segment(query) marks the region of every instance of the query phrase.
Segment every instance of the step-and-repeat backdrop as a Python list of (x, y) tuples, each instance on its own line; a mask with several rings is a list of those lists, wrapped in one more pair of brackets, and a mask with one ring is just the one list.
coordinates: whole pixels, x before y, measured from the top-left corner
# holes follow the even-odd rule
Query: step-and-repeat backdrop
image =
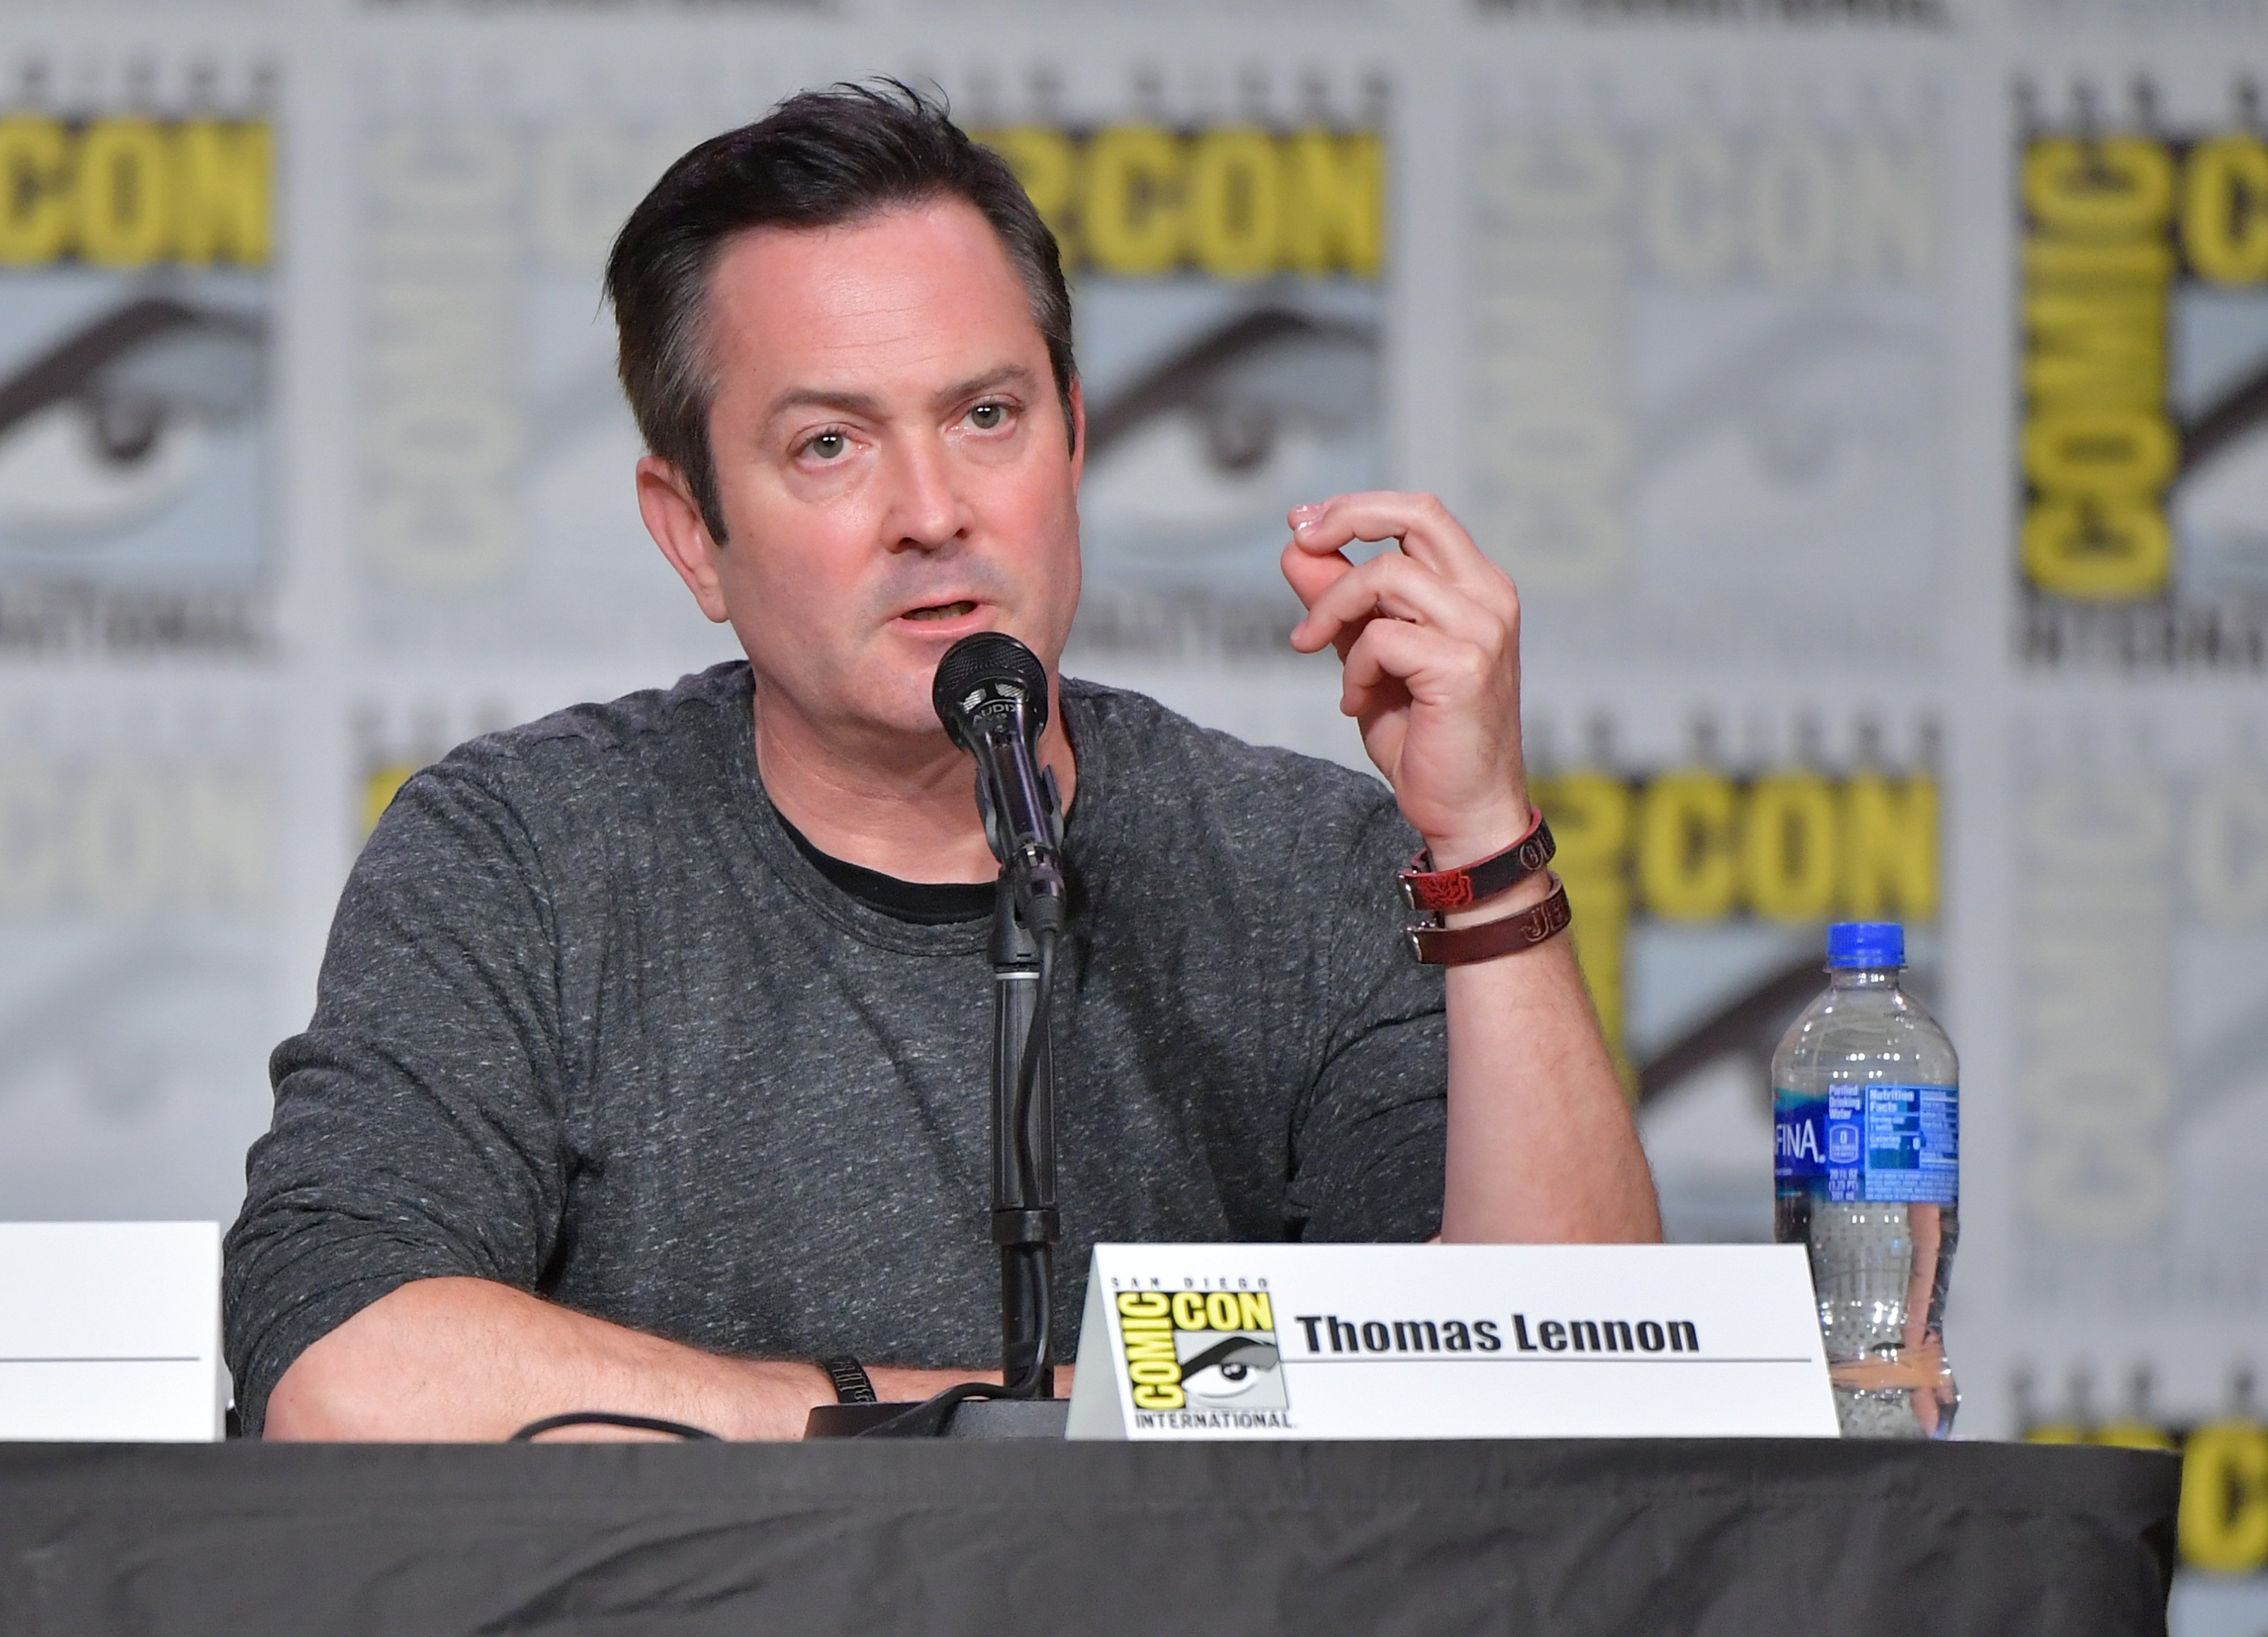
[(2211, 0), (1262, 0), (1101, 6), (942, 0), (278, 4), (11, 7), (0, 79), (0, 1215), (229, 1217), (267, 1105), (264, 1054), (305, 1017), (330, 906), (360, 840), (401, 778), (468, 735), (729, 657), (642, 532), (597, 272), (615, 227), (669, 158), (799, 86), (885, 72), (933, 84), (1014, 165), (1065, 247), (1093, 430), (1083, 508), (1088, 588), (1071, 664), (1249, 737), (1360, 763), (1329, 661), (1289, 654), (1295, 606), (1274, 569), (1289, 504), (1379, 484), (1440, 492), (1524, 591), (1531, 754), (1575, 905), (1580, 956), (1646, 1132), (1675, 1237), (1769, 1237), (1771, 1048), (1819, 977), (1825, 921), (1894, 916), (1965, 1060), (1964, 1231), (1949, 1331), (1973, 1433), (2191, 1442), (2191, 1488), (2183, 1619), (2197, 1632), (2268, 1623), (2268, 1450), (2250, 1395), (2268, 1354), (2268, 5)]

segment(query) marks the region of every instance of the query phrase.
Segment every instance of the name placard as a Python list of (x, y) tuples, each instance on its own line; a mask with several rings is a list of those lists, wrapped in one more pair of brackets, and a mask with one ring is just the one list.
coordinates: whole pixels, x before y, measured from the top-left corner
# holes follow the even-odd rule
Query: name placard
[(1807, 1256), (1800, 1245), (1098, 1245), (1094, 1252), (1067, 1435), (1079, 1439), (1388, 1439), (1574, 1436), (1837, 1436)]
[(223, 1405), (219, 1352), (219, 1227), (214, 1222), (136, 1222), (129, 1223), (0, 1223), (0, 1442), (47, 1440), (203, 1442), (220, 1437)]

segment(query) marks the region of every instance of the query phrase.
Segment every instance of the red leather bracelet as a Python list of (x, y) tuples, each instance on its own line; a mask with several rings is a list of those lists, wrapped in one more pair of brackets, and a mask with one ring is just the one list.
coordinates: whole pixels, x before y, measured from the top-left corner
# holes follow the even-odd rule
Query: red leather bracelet
[(1431, 868), (1430, 850), (1423, 850), (1399, 878), (1411, 908), (1421, 913), (1440, 913), (1462, 909), (1497, 895), (1543, 869), (1556, 854), (1556, 841), (1540, 811), (1531, 805), (1529, 831), (1507, 848), (1469, 865), (1437, 870)]
[(1454, 929), (1424, 925), (1409, 928), (1406, 934), (1415, 959), (1425, 965), (1456, 965), (1482, 961), (1533, 948), (1548, 941), (1571, 925), (1572, 915), (1564, 885), (1553, 875), (1551, 895), (1527, 911), (1479, 924)]

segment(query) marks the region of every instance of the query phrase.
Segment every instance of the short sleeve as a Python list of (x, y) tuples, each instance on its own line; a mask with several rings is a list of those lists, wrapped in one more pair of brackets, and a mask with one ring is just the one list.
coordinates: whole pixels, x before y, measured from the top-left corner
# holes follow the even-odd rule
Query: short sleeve
[(1336, 852), (1342, 862), (1309, 909), (1329, 933), (1320, 971), (1321, 1053), (1317, 1072), (1294, 1127), (1286, 1234), (1308, 1240), (1359, 1242), (1421, 1241), (1440, 1230), (1445, 1188), (1447, 1086), (1446, 987), (1440, 970), (1411, 960), (1401, 933), (1408, 916), (1395, 879), (1418, 845), (1389, 794), (1381, 786)]
[(259, 1432), (272, 1389), (304, 1348), (394, 1288), (422, 1278), (465, 1274), (532, 1289), (553, 1253), (563, 1208), (562, 1082), (555, 930), (536, 847), (488, 766), (461, 752), (404, 785), (355, 865), (334, 922), (310, 1028), (282, 1044), (271, 1056), (274, 1123), (248, 1156), (247, 1202), (225, 1245), (224, 1340), (247, 1432)]

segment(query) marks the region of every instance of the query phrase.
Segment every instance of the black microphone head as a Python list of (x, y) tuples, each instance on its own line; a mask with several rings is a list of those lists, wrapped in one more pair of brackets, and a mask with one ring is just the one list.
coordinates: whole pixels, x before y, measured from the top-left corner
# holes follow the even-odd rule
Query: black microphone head
[(1048, 679), (1043, 665), (1027, 646), (1005, 632), (979, 632), (960, 640), (946, 651), (936, 672), (932, 687), (932, 705), (954, 743), (969, 748), (968, 726), (983, 710), (1021, 703), (1033, 736), (1043, 730), (1049, 718)]

